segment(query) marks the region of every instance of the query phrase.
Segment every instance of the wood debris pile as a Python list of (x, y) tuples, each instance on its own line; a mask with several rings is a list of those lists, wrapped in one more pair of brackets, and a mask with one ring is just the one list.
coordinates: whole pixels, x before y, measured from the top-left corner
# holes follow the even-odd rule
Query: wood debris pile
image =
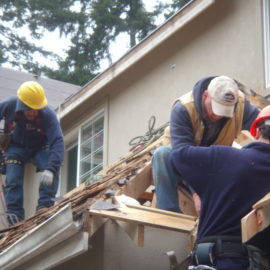
[(151, 154), (149, 150), (136, 156), (121, 163), (121, 165), (116, 167), (111, 170), (100, 180), (90, 185), (83, 185), (83, 189), (74, 190), (65, 198), (64, 198), (53, 206), (47, 209), (42, 209), (35, 213), (34, 215), (27, 219), (10, 227), (0, 230), (0, 253), (28, 232), (49, 218), (64, 206), (70, 202), (74, 219), (80, 217), (84, 212), (88, 210), (89, 206), (95, 202), (96, 200), (104, 198), (104, 194), (108, 188), (116, 191), (121, 189), (122, 183), (124, 178), (127, 182), (132, 176), (136, 175), (137, 171), (145, 166), (151, 159)]

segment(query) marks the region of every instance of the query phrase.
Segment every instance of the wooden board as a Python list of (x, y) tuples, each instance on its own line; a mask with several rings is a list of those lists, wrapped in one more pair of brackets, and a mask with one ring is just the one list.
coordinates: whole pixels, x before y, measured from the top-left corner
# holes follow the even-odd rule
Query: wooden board
[(193, 217), (168, 211), (156, 209), (148, 207), (138, 206), (133, 206), (129, 205), (120, 209), (116, 210), (89, 210), (90, 215), (95, 215), (116, 220), (131, 222), (137, 224), (150, 226), (189, 233), (191, 233), (195, 226), (195, 221)]
[(125, 186), (121, 188), (122, 194), (124, 194), (128, 196), (136, 199), (140, 197), (151, 184), (152, 182), (151, 164), (152, 163), (148, 162), (145, 167), (138, 171), (136, 175), (130, 179), (130, 180)]
[(257, 209), (264, 206), (268, 204), (270, 204), (270, 193), (267, 194), (260, 200), (255, 204), (253, 205), (253, 209)]
[(256, 212), (257, 211), (253, 210), (241, 220), (242, 238), (242, 242), (246, 242), (247, 241), (255, 235), (259, 230), (257, 222), (257, 217)]
[(192, 196), (187, 190), (183, 188), (179, 188), (178, 191), (179, 202), (179, 206), (183, 213), (188, 215), (197, 216), (197, 214), (194, 203)]
[(254, 205), (254, 209), (247, 215), (241, 220), (242, 234), (242, 241), (245, 242), (251, 238), (257, 233), (263, 230), (270, 225), (270, 205), (269, 194), (267, 194), (264, 198)]
[(250, 132), (246, 130), (242, 130), (235, 140), (233, 141), (235, 142), (242, 146), (243, 146), (251, 142), (254, 142), (255, 141), (254, 137), (250, 134)]

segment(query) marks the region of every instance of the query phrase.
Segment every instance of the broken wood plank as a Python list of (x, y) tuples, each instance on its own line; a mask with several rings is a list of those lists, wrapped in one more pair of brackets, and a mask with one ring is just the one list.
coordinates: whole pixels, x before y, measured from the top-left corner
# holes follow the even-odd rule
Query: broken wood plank
[(249, 131), (245, 130), (243, 130), (238, 134), (237, 138), (233, 141), (242, 146), (243, 146), (247, 144), (255, 141), (255, 140), (252, 135), (251, 135)]
[(257, 233), (263, 230), (269, 226), (270, 224), (270, 204), (266, 204), (259, 208), (253, 210), (241, 220), (242, 234), (242, 241), (245, 242), (251, 238)]
[(156, 208), (154, 208), (154, 209), (150, 207), (140, 206), (132, 204), (125, 204), (130, 208), (132, 208), (142, 210), (148, 212), (158, 213), (161, 214), (170, 216), (179, 217), (186, 217), (184, 218), (189, 219), (195, 221), (197, 218), (194, 216), (189, 215), (181, 213), (174, 212), (160, 209)]
[(140, 197), (151, 184), (152, 182), (152, 180), (151, 163), (149, 162), (145, 165), (146, 166), (139, 171), (138, 171), (136, 175), (131, 178), (125, 186), (121, 188), (123, 194), (136, 199)]
[(179, 207), (183, 213), (188, 215), (197, 216), (197, 214), (194, 203), (192, 196), (187, 190), (183, 188), (179, 188), (178, 190), (179, 206)]
[(143, 247), (144, 245), (144, 226), (140, 224), (138, 226), (138, 246)]
[(157, 197), (155, 192), (154, 192), (152, 201), (151, 206), (151, 208), (156, 208), (157, 206)]
[[(154, 211), (155, 209), (147, 207), (128, 206), (122, 209), (120, 208), (114, 212), (114, 210), (110, 211), (104, 210), (89, 210), (90, 215), (96, 215), (122, 221), (131, 222), (137, 224), (145, 225), (150, 226), (172, 230), (184, 232), (191, 232), (195, 225), (195, 221), (184, 215), (175, 213), (171, 214), (173, 212), (162, 210)], [(165, 212), (169, 212), (166, 215)], [(162, 211), (163, 213), (159, 212)]]
[(270, 205), (264, 205), (264, 206), (257, 209), (257, 220), (259, 231), (261, 231), (270, 225)]
[(253, 209), (257, 209), (264, 206), (268, 204), (270, 204), (270, 193), (267, 193), (264, 197), (255, 204), (253, 205)]
[(151, 192), (145, 192), (139, 196), (139, 199), (142, 199), (152, 201), (153, 197), (153, 193)]
[(242, 238), (242, 242), (246, 242), (247, 241), (251, 238), (259, 231), (256, 212), (257, 211), (253, 210), (251, 212), (244, 217), (242, 218), (241, 223)]
[[(197, 217), (196, 209), (195, 208), (193, 199), (191, 195), (185, 189), (181, 188), (178, 189), (179, 207), (183, 213), (183, 214), (190, 215), (196, 217)], [(152, 202), (151, 206), (152, 208), (156, 208), (157, 207), (156, 202), (157, 198), (156, 197), (156, 193), (154, 193)]]

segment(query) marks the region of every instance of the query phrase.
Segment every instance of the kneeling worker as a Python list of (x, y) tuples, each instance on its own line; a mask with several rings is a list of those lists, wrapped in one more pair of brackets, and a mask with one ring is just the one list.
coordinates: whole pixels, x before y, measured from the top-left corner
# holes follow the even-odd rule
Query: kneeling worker
[[(174, 105), (171, 113), (170, 126), (171, 141), (172, 147), (161, 146), (155, 151), (152, 162), (153, 176), (157, 198), (157, 207), (161, 209), (180, 212), (178, 194), (178, 186), (184, 184), (185, 178), (179, 174), (177, 176), (173, 170), (168, 157), (171, 151), (179, 148), (184, 145), (208, 146), (213, 145), (231, 145), (241, 130), (249, 130), (252, 123), (256, 118), (259, 112), (257, 108), (249, 103), (244, 94), (240, 91), (237, 83), (232, 78), (225, 76), (212, 76), (199, 80), (195, 85), (192, 92), (188, 92), (177, 100)], [(198, 196), (193, 192), (196, 209), (199, 213), (200, 204)]]
[(237, 149), (229, 146), (213, 146), (207, 147), (183, 146), (176, 150), (173, 150), (170, 156), (170, 161), (177, 172), (191, 185), (201, 198), (201, 208), (196, 246), (194, 250), (194, 264), (205, 264), (220, 269), (236, 269), (241, 270), (247, 269), (249, 263), (246, 252), (241, 242), (241, 219), (252, 210), (252, 205), (262, 198), (270, 189), (270, 106), (266, 106), (259, 114), (257, 118), (253, 123), (250, 129), (251, 134), (256, 138), (256, 142), (253, 142), (241, 149)]
[(1, 147), (4, 152), (6, 167), (6, 176), (4, 192), (7, 208), (9, 226), (24, 219), (23, 196), (24, 167), (26, 163), (32, 161), (36, 166), (39, 173), (40, 186), (39, 187), (39, 198), (37, 206), (37, 210), (49, 207), (53, 205), (55, 196), (58, 188), (59, 176), (59, 169), (63, 160), (64, 150), (64, 144), (63, 137), (59, 122), (54, 111), (47, 106), (47, 100), (42, 86), (34, 81), (27, 81), (20, 86), (17, 92), (17, 96), (8, 97), (0, 101), (0, 120), (5, 119), (4, 133), (0, 134), (1, 142)]

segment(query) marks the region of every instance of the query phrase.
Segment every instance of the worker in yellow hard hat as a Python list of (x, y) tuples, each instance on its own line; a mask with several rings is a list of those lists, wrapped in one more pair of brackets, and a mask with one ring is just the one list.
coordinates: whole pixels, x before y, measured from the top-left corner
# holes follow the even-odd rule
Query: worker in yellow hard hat
[(63, 160), (64, 150), (64, 144), (63, 137), (60, 125), (55, 113), (48, 105), (47, 107), (48, 102), (43, 87), (38, 83), (34, 81), (27, 81), (20, 86), (17, 92), (17, 96), (8, 97), (0, 101), (0, 119), (2, 122), (3, 129), (0, 134), (0, 146), (5, 158), (5, 172), (6, 176), (4, 192), (7, 208), (7, 214), (9, 225), (13, 224), (24, 219), (23, 198), (24, 165), (31, 160), (36, 166), (40, 182), (39, 193), (39, 199), (37, 205), (37, 210), (49, 207), (53, 205), (56, 192), (57, 192), (59, 179), (59, 169)]

